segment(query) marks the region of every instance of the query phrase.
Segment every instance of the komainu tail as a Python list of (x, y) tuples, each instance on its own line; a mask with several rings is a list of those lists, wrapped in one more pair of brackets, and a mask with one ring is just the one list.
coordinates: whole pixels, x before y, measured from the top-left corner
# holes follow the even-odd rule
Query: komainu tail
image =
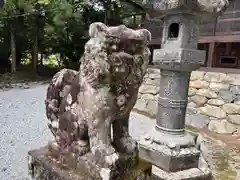
[(45, 103), (46, 113), (46, 115), (49, 121), (48, 125), (55, 137), (56, 133), (59, 126), (59, 120), (60, 106), (63, 99), (63, 98), (67, 96), (71, 88), (72, 83), (75, 78), (76, 77), (78, 72), (70, 69), (62, 69), (54, 75), (52, 81), (48, 87), (47, 92)]

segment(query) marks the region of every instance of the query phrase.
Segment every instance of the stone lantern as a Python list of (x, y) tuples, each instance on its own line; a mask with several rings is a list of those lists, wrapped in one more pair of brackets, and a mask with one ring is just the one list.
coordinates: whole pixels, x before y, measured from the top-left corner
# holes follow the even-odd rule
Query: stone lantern
[(161, 72), (160, 89), (158, 101), (158, 112), (156, 118), (156, 124), (152, 131), (146, 136), (141, 138), (140, 145), (140, 157), (156, 166), (160, 168), (161, 173), (160, 178), (165, 179), (210, 179), (211, 173), (208, 168), (203, 169), (199, 167), (200, 151), (196, 144), (197, 136), (185, 131), (185, 121), (186, 109), (188, 101), (188, 91), (191, 72), (197, 69), (204, 64), (206, 53), (197, 49), (199, 37), (199, 25), (202, 18), (209, 18), (217, 16), (227, 8), (228, 0), (156, 0), (152, 2), (146, 2), (146, 7), (152, 16), (159, 16), (163, 20), (162, 49), (156, 49), (153, 53), (153, 62), (155, 66), (160, 68)]

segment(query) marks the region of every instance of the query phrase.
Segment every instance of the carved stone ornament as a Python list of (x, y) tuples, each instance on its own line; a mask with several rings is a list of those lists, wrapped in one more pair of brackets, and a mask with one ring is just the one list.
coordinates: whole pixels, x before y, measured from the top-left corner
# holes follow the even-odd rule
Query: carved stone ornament
[(212, 16), (217, 16), (221, 13), (227, 8), (229, 4), (228, 0), (143, 0), (143, 4), (149, 12), (150, 15), (154, 17), (159, 16), (164, 16), (168, 13), (170, 13), (180, 9), (182, 10), (184, 9), (188, 11), (188, 12), (204, 14), (209, 14)]
[[(46, 102), (46, 113), (49, 121), (48, 125), (55, 138), (55, 142), (51, 143), (51, 148), (55, 148), (60, 152), (72, 152), (76, 158), (90, 152), (103, 161), (104, 166), (113, 166), (119, 157), (119, 153), (124, 153), (133, 154), (137, 152), (137, 143), (129, 136), (128, 127), (129, 115), (137, 99), (138, 90), (143, 80), (150, 53), (147, 45), (151, 39), (151, 35), (149, 31), (144, 29), (134, 30), (128, 28), (123, 25), (112, 27), (107, 27), (104, 23), (97, 22), (90, 24), (89, 31), (90, 40), (86, 43), (84, 53), (81, 59), (81, 63), (79, 71), (64, 69), (55, 74), (47, 90)], [(113, 129), (113, 134), (111, 134), (111, 125)]]

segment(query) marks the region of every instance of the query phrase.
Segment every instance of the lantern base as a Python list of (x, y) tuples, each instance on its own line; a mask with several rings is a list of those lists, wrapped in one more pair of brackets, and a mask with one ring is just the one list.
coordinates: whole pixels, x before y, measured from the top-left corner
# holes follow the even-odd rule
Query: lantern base
[(210, 171), (203, 171), (197, 168), (194, 168), (186, 170), (175, 172), (167, 172), (158, 168), (153, 167), (153, 179), (162, 180), (212, 180), (212, 175)]
[(167, 172), (175, 172), (193, 168), (198, 168), (198, 163), (200, 155), (200, 151), (196, 146), (196, 136), (190, 133), (186, 132), (181, 135), (177, 135), (169, 134), (160, 131), (154, 128), (149, 134), (149, 135), (141, 138), (139, 145), (140, 149), (139, 150), (139, 157), (149, 162)]

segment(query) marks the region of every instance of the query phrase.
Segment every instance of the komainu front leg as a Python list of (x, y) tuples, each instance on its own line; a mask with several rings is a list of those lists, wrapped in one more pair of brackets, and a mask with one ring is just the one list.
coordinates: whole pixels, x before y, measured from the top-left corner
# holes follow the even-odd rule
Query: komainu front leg
[(89, 129), (89, 133), (88, 131), (90, 142), (90, 147), (91, 151), (96, 157), (99, 161), (100, 163), (104, 163), (107, 167), (112, 166), (114, 166), (116, 162), (119, 158), (119, 156), (115, 149), (114, 149), (112, 145), (111, 134), (111, 125), (112, 119), (113, 118), (109, 117), (103, 120), (99, 120), (100, 124), (99, 122), (97, 126), (93, 127), (95, 128), (91, 127)]
[(68, 110), (61, 114), (59, 121), (58, 129), (57, 130), (55, 136), (56, 141), (52, 143), (51, 148), (57, 150), (58, 150), (63, 153), (74, 153), (74, 155), (79, 156), (86, 154), (89, 150), (89, 146), (88, 131), (87, 126), (83, 120), (82, 119), (80, 120), (73, 114), (71, 110)]
[(118, 118), (113, 121), (113, 143), (117, 150), (118, 151), (124, 153), (133, 153), (137, 152), (138, 148), (137, 147), (137, 142), (134, 140), (132, 138), (129, 134), (129, 119), (130, 113), (129, 113), (126, 115)]
[(77, 156), (81, 156), (87, 153), (90, 149), (88, 133), (88, 128), (86, 124), (85, 125), (85, 121), (78, 121), (77, 126), (78, 126), (78, 130), (77, 135), (75, 141), (71, 144), (72, 152), (74, 152)]

